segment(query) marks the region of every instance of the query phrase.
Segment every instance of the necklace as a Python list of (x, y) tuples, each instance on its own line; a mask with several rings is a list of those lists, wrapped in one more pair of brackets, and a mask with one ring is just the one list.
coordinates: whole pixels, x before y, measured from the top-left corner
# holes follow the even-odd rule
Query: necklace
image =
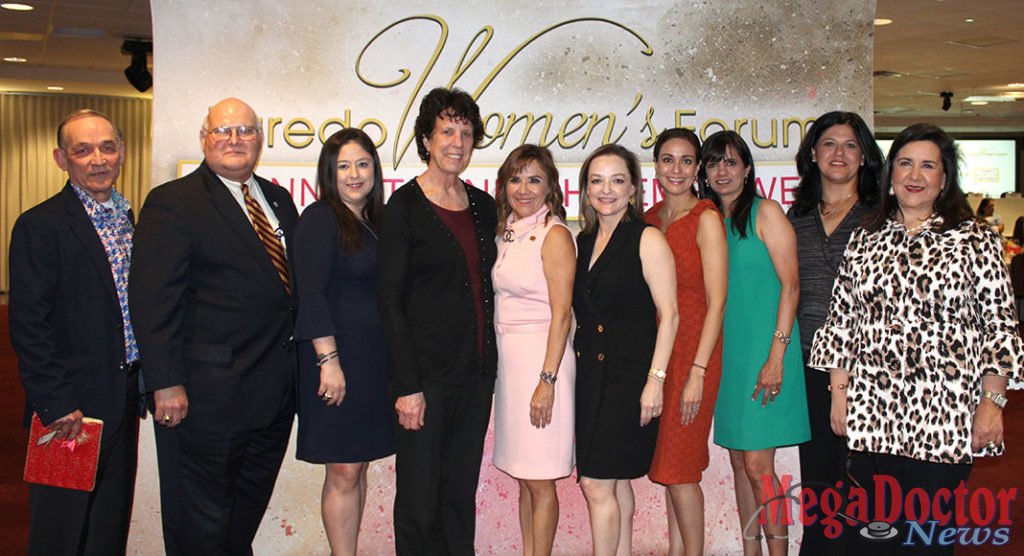
[(920, 221), (918, 223), (910, 227), (907, 227), (906, 230), (908, 234), (913, 234), (923, 228), (930, 225), (931, 223), (937, 215), (933, 211), (930, 215), (923, 219), (917, 219)]
[[(829, 204), (822, 200), (819, 207), (819, 212), (822, 217), (829, 217), (835, 214), (840, 206), (852, 197), (853, 197), (856, 192), (855, 190), (836, 203)], [(825, 210), (821, 209), (825, 206)], [(829, 208), (830, 204), (831, 208)]]
[(372, 228), (369, 227), (364, 220), (360, 219), (359, 220), (360, 224), (376, 239), (374, 240), (379, 240), (378, 236), (377, 235)]
[(660, 218), (666, 227), (681, 218), (689, 214), (696, 206), (700, 199), (697, 199), (692, 205), (687, 208), (682, 208), (677, 211), (673, 211), (668, 203), (666, 202), (662, 210), (664, 214), (664, 218)]

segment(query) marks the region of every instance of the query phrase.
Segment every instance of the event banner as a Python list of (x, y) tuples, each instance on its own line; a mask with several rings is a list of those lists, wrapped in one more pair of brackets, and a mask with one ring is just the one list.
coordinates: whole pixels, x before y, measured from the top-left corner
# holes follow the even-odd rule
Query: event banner
[[(578, 165), (596, 147), (609, 142), (627, 146), (647, 164), (658, 132), (677, 125), (695, 130), (702, 139), (719, 130), (734, 129), (747, 141), (757, 162), (787, 162), (786, 167), (757, 168), (762, 193), (787, 205), (797, 178), (793, 158), (808, 125), (823, 112), (842, 108), (871, 118), (871, 38), (874, 2), (751, 1), (602, 3), (571, 1), (542, 6), (527, 2), (329, 2), (314, 0), (296, 4), (229, 0), (216, 3), (154, 0), (155, 68), (153, 163), (155, 185), (176, 177), (179, 162), (201, 158), (197, 134), (207, 108), (221, 98), (235, 95), (255, 107), (264, 128), (263, 175), (271, 173), (269, 163), (289, 165), (273, 169), (273, 179), (291, 189), (300, 208), (308, 203), (302, 179), (315, 188), (313, 168), (323, 141), (342, 127), (359, 126), (375, 140), (390, 188), (422, 172), (412, 131), (421, 97), (433, 87), (458, 87), (474, 95), (481, 109), (486, 134), (465, 176), (482, 189), (511, 150), (525, 142), (549, 147), (560, 167), (568, 214), (577, 215)], [(654, 203), (653, 168), (648, 164), (647, 204)]]
[[(616, 143), (633, 150), (644, 164), (645, 205), (661, 199), (654, 181), (652, 146), (659, 132), (676, 125), (693, 129), (702, 139), (725, 128), (739, 132), (753, 151), (760, 194), (788, 204), (799, 181), (792, 161), (806, 131), (816, 117), (831, 110), (853, 110), (872, 122), (872, 24), (875, 1), (753, 0), (600, 2), (575, 0), (547, 3), (517, 0), (385, 1), (151, 0), (154, 36), (153, 186), (192, 170), (203, 159), (198, 133), (209, 106), (226, 97), (238, 97), (254, 107), (264, 130), (262, 160), (257, 172), (289, 189), (301, 208), (316, 200), (315, 165), (324, 139), (343, 127), (363, 128), (377, 144), (388, 193), (426, 169), (417, 155), (413, 127), (421, 98), (434, 87), (457, 87), (470, 93), (480, 106), (486, 134), (463, 178), (493, 195), (498, 166), (517, 145), (534, 142), (550, 148), (558, 165), (570, 218), (578, 213), (578, 168), (587, 155), (602, 144)], [(328, 553), (319, 511), (324, 467), (296, 461), (291, 446), (256, 543), (260, 554)], [(491, 465), (492, 436), (488, 433), (477, 499), (477, 554), (521, 554), (516, 482)], [(736, 513), (731, 470), (726, 452), (712, 444), (711, 462), (702, 479), (706, 503), (707, 553), (741, 553), (741, 533)], [(394, 458), (371, 463), (359, 550), (368, 554), (393, 554)], [(130, 552), (148, 554), (161, 551), (158, 490), (151, 427), (143, 427)], [(643, 478), (632, 481), (636, 494), (633, 553), (656, 554), (668, 551), (663, 488)], [(561, 506), (555, 554), (583, 554), (592, 552), (586, 505), (574, 476), (557, 482)], [(775, 461), (779, 475), (799, 476), (796, 450), (780, 449)], [(797, 546), (801, 528), (790, 528), (791, 546)]]

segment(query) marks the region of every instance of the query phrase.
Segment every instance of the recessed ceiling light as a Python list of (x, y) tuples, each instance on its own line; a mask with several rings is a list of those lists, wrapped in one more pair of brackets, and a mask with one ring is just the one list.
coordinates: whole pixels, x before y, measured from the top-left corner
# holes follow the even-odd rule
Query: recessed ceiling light
[(890, 24), (894, 21), (893, 20), (888, 18), (875, 18), (874, 21), (874, 25), (877, 26), (882, 26)]
[(973, 18), (967, 18), (963, 21), (965, 21), (965, 23), (971, 23), (975, 22), (975, 19)]
[(12, 3), (6, 2), (4, 3), (0, 3), (0, 8), (1, 8), (13, 11), (31, 11), (35, 9), (33, 6), (25, 4), (17, 3)]
[(56, 91), (63, 91), (64, 89), (64, 87), (58, 86), (47, 86), (47, 90)]
[(2, 60), (6, 62), (18, 63), (22, 63), (27, 62), (27, 59), (18, 57), (6, 57)]
[(986, 101), (976, 101), (969, 104), (974, 105), (986, 105), (989, 103)]
[(1016, 82), (1018, 83), (1011, 83), (1006, 86), (1012, 88), (1017, 88), (1024, 87), (1024, 83)]
[(964, 99), (964, 102), (972, 103), (977, 102), (1012, 102), (1016, 100), (1015, 96), (1005, 95), (996, 96), (992, 95), (973, 95)]
[(1015, 98), (1024, 97), (1024, 92), (1018, 91), (1011, 91), (1004, 93), (1003, 97), (1004, 96), (1013, 97)]

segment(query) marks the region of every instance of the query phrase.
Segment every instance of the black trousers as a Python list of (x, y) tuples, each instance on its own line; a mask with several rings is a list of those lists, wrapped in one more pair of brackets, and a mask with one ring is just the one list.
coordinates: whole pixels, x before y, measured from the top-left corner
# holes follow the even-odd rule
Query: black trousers
[(136, 476), (139, 421), (139, 402), (137, 372), (128, 382), (124, 415), (116, 432), (101, 443), (95, 486), (91, 492), (34, 484), (29, 485), (30, 524), (27, 554), (31, 556), (85, 555), (108, 556), (125, 554), (128, 537)]
[[(875, 475), (887, 475), (893, 477), (899, 484), (902, 496), (905, 501), (910, 490), (917, 488), (924, 489), (929, 501), (933, 501), (938, 490), (945, 488), (952, 492), (962, 481), (966, 482), (972, 469), (972, 464), (947, 464), (930, 462), (886, 454), (853, 452), (851, 456), (851, 474), (868, 493), (868, 521), (884, 517), (875, 515)], [(865, 539), (860, 533), (859, 526), (845, 528), (842, 536), (849, 544), (849, 554), (870, 554), (874, 556), (913, 555), (953, 555), (956, 543), (941, 547), (938, 541), (942, 528), (936, 526), (933, 545), (924, 544), (918, 535), (912, 536), (916, 544), (910, 546), (902, 544), (908, 539), (909, 527), (906, 523), (906, 505), (892, 525), (899, 531), (891, 540), (882, 541)], [(943, 510), (954, 513), (954, 499), (950, 499)], [(890, 492), (886, 491), (885, 509), (891, 508)], [(956, 528), (955, 519), (946, 526)]]
[(423, 392), (426, 403), (424, 425), (419, 431), (409, 431), (398, 425), (396, 437), (396, 496), (394, 506), (394, 523), (397, 555), (474, 555), (475, 497), (480, 471), (484, 439), (490, 415), (493, 395), (494, 379), (486, 379), (469, 386), (455, 386), (428, 381), (423, 382)]
[[(846, 439), (834, 434), (830, 426), (831, 394), (828, 390), (830, 374), (805, 366), (805, 382), (811, 433), (811, 440), (799, 445), (801, 482), (804, 487), (814, 491), (817, 499), (821, 500), (825, 487), (822, 483), (835, 487), (837, 481), (842, 481), (844, 492), (849, 486), (849, 481), (845, 475), (845, 466), (848, 453)], [(825, 516), (819, 505), (806, 513), (818, 516), (818, 521), (803, 528), (803, 539), (800, 550), (801, 556), (842, 556), (847, 554), (847, 543), (844, 538), (828, 539), (821, 521)]]
[(189, 426), (187, 417), (179, 427), (169, 428), (154, 422), (159, 471), (162, 520), (165, 548), (167, 556), (218, 555), (253, 555), (252, 543), (269, 502), (288, 443), (294, 415), (294, 403), (291, 396), (287, 396), (275, 420), (265, 429), (236, 432), (218, 432), (202, 430)]

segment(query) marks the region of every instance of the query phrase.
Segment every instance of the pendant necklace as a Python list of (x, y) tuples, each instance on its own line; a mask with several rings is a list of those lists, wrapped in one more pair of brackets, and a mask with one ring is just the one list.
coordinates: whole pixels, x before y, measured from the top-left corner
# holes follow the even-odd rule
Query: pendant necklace
[(360, 224), (377, 240), (379, 241), (379, 239), (377, 235), (372, 228), (369, 227), (363, 219), (359, 219)]
[[(839, 201), (835, 203), (831, 204), (831, 208), (828, 208), (830, 204), (822, 200), (819, 208), (819, 212), (822, 217), (828, 217), (832, 216), (837, 212), (838, 208), (854, 195), (857, 191), (854, 191)], [(821, 206), (825, 207), (825, 210), (821, 210)]]

